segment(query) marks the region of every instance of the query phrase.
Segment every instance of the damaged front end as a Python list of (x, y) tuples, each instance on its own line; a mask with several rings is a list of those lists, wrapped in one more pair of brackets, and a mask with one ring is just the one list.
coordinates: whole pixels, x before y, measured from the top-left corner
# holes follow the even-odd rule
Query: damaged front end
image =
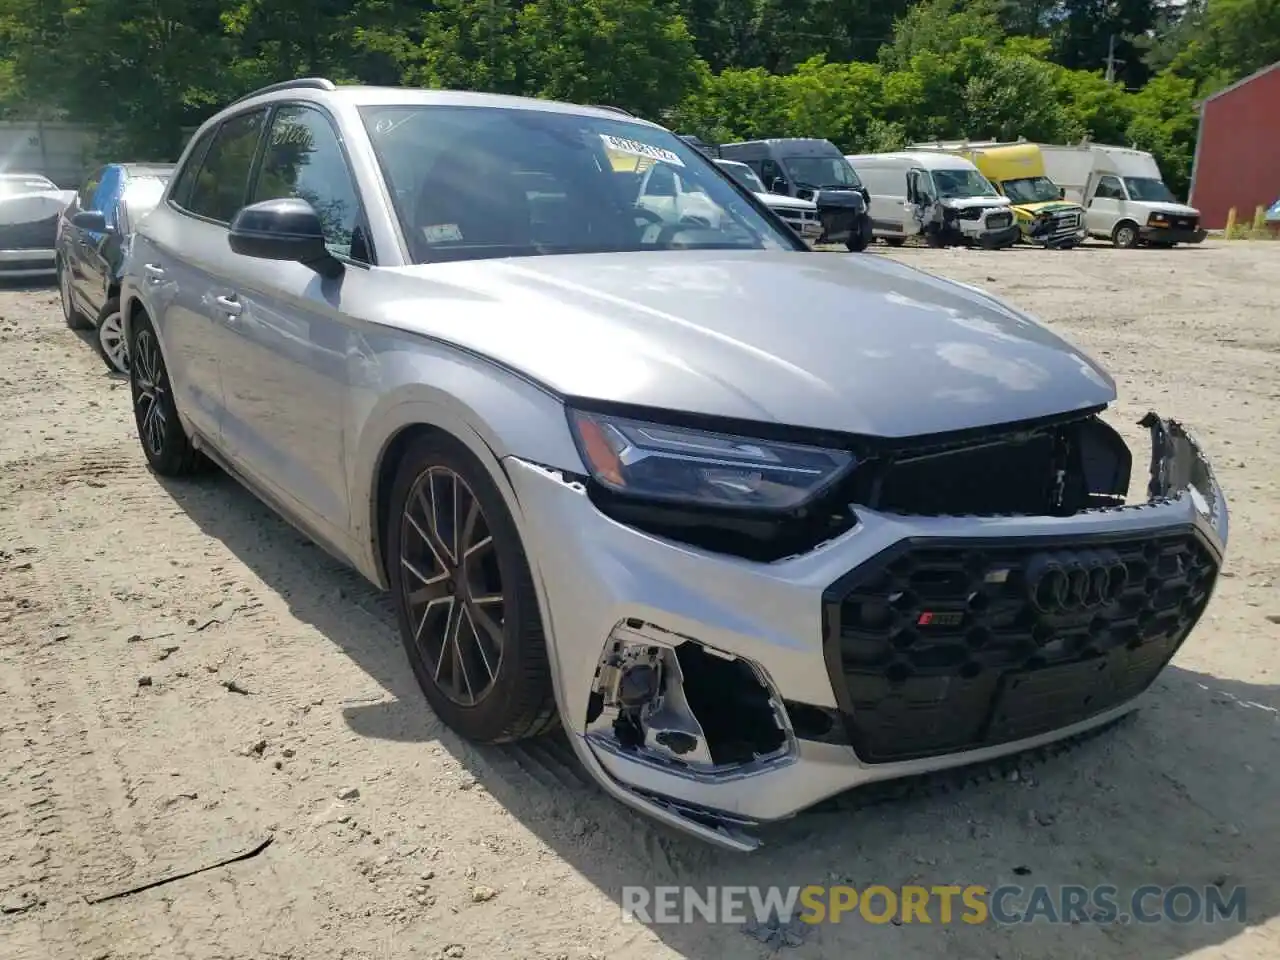
[[(738, 778), (782, 766), (796, 757), (796, 742), (781, 697), (758, 666), (747, 660), (633, 618), (615, 626), (598, 664), (588, 706), (586, 738), (593, 747), (683, 776), (711, 781)], [(678, 804), (672, 810), (729, 836), (752, 821)]]
[[(584, 645), (563, 665), (562, 707), (583, 760), (616, 797), (669, 823), (738, 851), (758, 846), (750, 827), (782, 818), (860, 784), (985, 761), (1081, 733), (1124, 711), (1155, 679), (1200, 619), (1215, 585), (1228, 533), (1227, 506), (1203, 451), (1182, 425), (1151, 413), (1141, 421), (1151, 439), (1150, 474), (1141, 495), (1130, 500), (1132, 456), (1122, 437), (1095, 410), (944, 437), (855, 441), (847, 449), (850, 468), (818, 495), (785, 510), (762, 512), (701, 508), (682, 498), (631, 498), (591, 478), (532, 471), (521, 493), (554, 535), (545, 539), (547, 553), (581, 562), (555, 613), (558, 629), (602, 638), (588, 656)], [(717, 452), (716, 484), (735, 483)], [(606, 526), (596, 528), (580, 510), (583, 502)], [(619, 451), (623, 470), (642, 460)], [(565, 530), (582, 531), (582, 539), (565, 545)]]

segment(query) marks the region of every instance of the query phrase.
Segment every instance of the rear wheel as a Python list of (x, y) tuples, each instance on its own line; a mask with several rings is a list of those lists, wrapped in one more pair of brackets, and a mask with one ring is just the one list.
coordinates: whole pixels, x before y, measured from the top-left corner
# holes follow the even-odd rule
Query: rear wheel
[(61, 305), (66, 325), (73, 330), (85, 330), (94, 328), (91, 320), (76, 307), (71, 284), (70, 272), (63, 259), (59, 256), (56, 265)]
[(127, 374), (129, 370), (129, 361), (128, 346), (124, 335), (123, 320), (118, 299), (112, 299), (104, 307), (97, 325), (97, 341), (99, 352), (109, 369), (113, 371)]
[(481, 743), (509, 742), (540, 734), (554, 727), (558, 721), (542, 624), (529, 566), (517, 530), (501, 495), (482, 465), (459, 441), (434, 433), (414, 441), (400, 463), (392, 489), (385, 558), (403, 642), (412, 669), (432, 709), (450, 727), (469, 740)]
[(130, 363), (130, 385), (136, 425), (146, 458), (154, 471), (160, 475), (174, 477), (191, 475), (207, 466), (208, 462), (192, 444), (178, 417), (171, 384), (155, 331), (148, 317), (140, 313), (131, 323)]

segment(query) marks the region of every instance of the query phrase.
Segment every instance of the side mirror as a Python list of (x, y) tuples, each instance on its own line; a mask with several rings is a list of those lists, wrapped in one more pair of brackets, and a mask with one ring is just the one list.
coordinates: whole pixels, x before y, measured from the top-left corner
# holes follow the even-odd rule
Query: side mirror
[(109, 228), (103, 212), (99, 211), (79, 211), (72, 216), (70, 221), (73, 226), (89, 232), (107, 232)]
[(1058, 193), (1059, 199), (1065, 199), (1065, 188), (1060, 187)]
[(259, 259), (297, 262), (306, 265), (325, 277), (336, 277), (343, 272), (342, 263), (334, 257), (327, 248), (319, 215), (308, 202), (299, 198), (283, 198), (258, 202), (241, 209), (232, 220), (228, 239), (231, 249), (238, 254)]
[(771, 192), (781, 194), (786, 194), (788, 191), (788, 183), (783, 177), (775, 177), (770, 187)]

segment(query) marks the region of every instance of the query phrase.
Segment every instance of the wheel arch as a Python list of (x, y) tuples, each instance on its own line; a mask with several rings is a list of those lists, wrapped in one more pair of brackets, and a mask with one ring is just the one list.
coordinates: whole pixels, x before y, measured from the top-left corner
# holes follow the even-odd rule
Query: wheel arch
[[(123, 335), (128, 349), (132, 352), (133, 332), (133, 322), (140, 315), (146, 316), (150, 322), (152, 331), (163, 362), (170, 378), (173, 378), (173, 369), (159, 325), (155, 321), (145, 303), (132, 291), (125, 287), (121, 287), (119, 293)], [(182, 418), (181, 409), (178, 417)]]
[(1131, 226), (1134, 230), (1136, 234), (1141, 228), (1137, 221), (1130, 217), (1125, 216), (1118, 219), (1113, 226), (1110, 232), (1110, 237), (1114, 240), (1119, 230), (1124, 226)]
[[(351, 486), (353, 541), (361, 548), (363, 573), (384, 589), (388, 582), (383, 552), (392, 486), (402, 456), (418, 437), (435, 433), (457, 440), (478, 460), (503, 497), (523, 540), (525, 535), (524, 515), (502, 461), (509, 456), (580, 472), (583, 468), (569, 432), (561, 400), (536, 386), (499, 373), (475, 370), (454, 380), (453, 389), (419, 383), (408, 385), (386, 397), (367, 418), (353, 447)], [(472, 379), (479, 392), (465, 389)]]

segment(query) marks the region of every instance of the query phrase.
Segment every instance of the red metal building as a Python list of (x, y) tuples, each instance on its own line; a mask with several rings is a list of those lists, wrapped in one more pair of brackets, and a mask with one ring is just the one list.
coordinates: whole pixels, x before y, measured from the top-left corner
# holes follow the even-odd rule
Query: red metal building
[(1280, 197), (1280, 66), (1278, 62), (1243, 79), (1203, 101), (1191, 181), (1189, 203), (1200, 210), (1202, 227), (1219, 230), (1225, 226), (1230, 208), (1235, 207), (1239, 221), (1250, 222), (1257, 206), (1267, 207)]

